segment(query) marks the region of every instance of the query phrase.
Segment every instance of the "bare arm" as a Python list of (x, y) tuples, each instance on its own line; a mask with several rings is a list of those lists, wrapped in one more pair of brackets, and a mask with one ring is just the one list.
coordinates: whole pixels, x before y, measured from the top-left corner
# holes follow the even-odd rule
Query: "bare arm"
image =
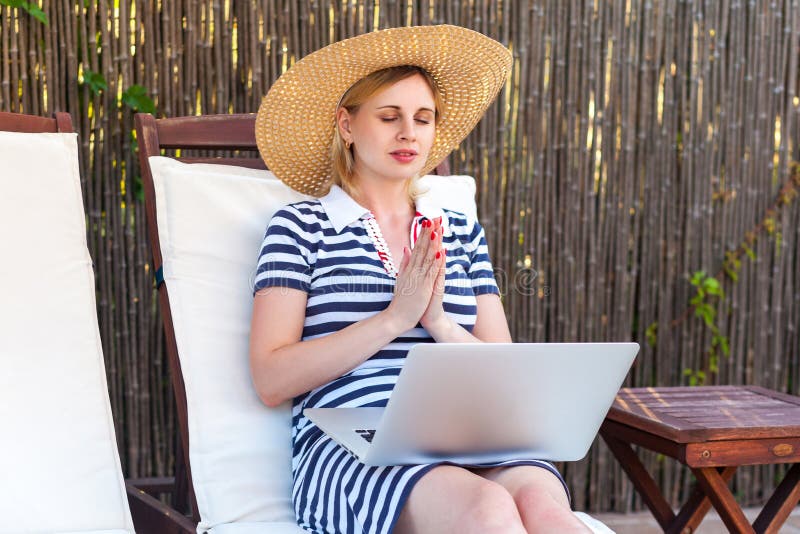
[(426, 328), (433, 338), (438, 342), (508, 342), (512, 341), (502, 304), (499, 295), (488, 293), (477, 296), (477, 313), (476, 322), (471, 333), (465, 329), (448, 316), (444, 315), (437, 324), (429, 324)]
[(386, 310), (329, 335), (311, 340), (300, 341), (305, 317), (307, 294), (301, 290), (279, 287), (270, 287), (258, 292), (255, 297), (251, 327), (250, 350), (250, 360), (252, 376), (259, 396), (266, 405), (274, 407), (291, 398), (334, 380), (357, 366), (390, 342), (406, 329)]

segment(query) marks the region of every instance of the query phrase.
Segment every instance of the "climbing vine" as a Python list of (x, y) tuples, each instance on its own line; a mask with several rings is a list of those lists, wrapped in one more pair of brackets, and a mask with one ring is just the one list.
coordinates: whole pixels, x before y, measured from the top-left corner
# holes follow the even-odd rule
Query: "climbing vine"
[[(685, 368), (682, 375), (688, 379), (689, 385), (702, 385), (708, 383), (719, 372), (719, 355), (730, 356), (729, 340), (722, 332), (717, 323), (717, 308), (726, 298), (722, 283), (726, 279), (733, 283), (738, 282), (743, 256), (755, 261), (756, 255), (753, 248), (759, 237), (764, 232), (776, 241), (776, 246), (780, 246), (782, 235), (778, 228), (777, 217), (781, 209), (790, 205), (800, 193), (800, 162), (791, 162), (789, 178), (779, 191), (774, 201), (762, 218), (753, 228), (745, 233), (744, 238), (737, 248), (727, 251), (721, 269), (713, 276), (707, 274), (705, 270), (699, 270), (693, 273), (688, 282), (696, 289), (684, 313), (670, 323), (670, 327), (674, 328), (690, 317), (700, 318), (711, 333), (711, 344), (705, 351), (704, 366), (699, 369)], [(649, 324), (645, 332), (646, 341), (651, 346), (657, 346), (658, 322)]]

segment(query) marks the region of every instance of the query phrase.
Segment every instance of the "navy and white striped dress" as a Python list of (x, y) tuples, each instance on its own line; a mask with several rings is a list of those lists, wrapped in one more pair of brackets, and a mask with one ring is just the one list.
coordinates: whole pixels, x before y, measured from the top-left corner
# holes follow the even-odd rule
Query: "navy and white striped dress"
[[(394, 340), (359, 366), (343, 376), (294, 399), (293, 406), (293, 500), (298, 524), (308, 531), (323, 533), (390, 533), (416, 480), (436, 464), (410, 466), (366, 467), (301, 414), (306, 407), (344, 407), (385, 406), (410, 348), (417, 343), (435, 341), (418, 325)], [(329, 194), (317, 200), (293, 203), (279, 210), (269, 223), (261, 250), (254, 290), (277, 286), (299, 289), (308, 294), (302, 339), (307, 340), (327, 335), (373, 315), (386, 308), (392, 299), (395, 280), (391, 272), (390, 256), (372, 215), (335, 185)], [(444, 210), (427, 217), (443, 216), (443, 243), (447, 252), (446, 290), (443, 300), (445, 312), (470, 331), (476, 320), (476, 295), (499, 292), (492, 270), (482, 228), (478, 222), (454, 211)], [(492, 465), (537, 465), (550, 470), (563, 481), (554, 467), (548, 462), (533, 460)], [(418, 213), (411, 230), (412, 244), (422, 215)]]

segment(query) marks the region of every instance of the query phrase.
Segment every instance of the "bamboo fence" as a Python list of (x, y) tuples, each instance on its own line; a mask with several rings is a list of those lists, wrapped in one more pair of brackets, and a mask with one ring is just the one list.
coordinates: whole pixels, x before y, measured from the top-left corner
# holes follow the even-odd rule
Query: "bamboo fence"
[[(508, 83), (479, 126), (450, 159), (454, 172), (475, 175), (479, 185), (479, 207), (513, 335), (516, 341), (638, 341), (643, 348), (626, 384), (640, 386), (698, 383), (755, 384), (797, 394), (800, 390), (800, 166), (800, 75), (800, 0), (621, 1), (377, 0), (153, 1), (35, 0), (46, 20), (0, 0), (0, 110), (46, 115), (56, 111), (70, 111), (80, 136), (89, 242), (97, 274), (98, 309), (118, 441), (128, 476), (167, 475), (172, 466), (176, 425), (147, 241), (133, 122), (133, 111), (153, 109), (159, 116), (254, 112), (271, 83), (292, 63), (327, 43), (374, 29), (415, 24), (449, 23), (473, 28), (506, 43), (515, 57)], [(598, 442), (584, 461), (562, 466), (579, 509), (628, 511), (642, 505), (603, 443)], [(758, 504), (772, 491), (779, 469), (766, 467), (739, 470), (734, 485), (743, 504)], [(673, 504), (685, 494), (692, 478), (673, 461), (651, 454), (644, 459)]]

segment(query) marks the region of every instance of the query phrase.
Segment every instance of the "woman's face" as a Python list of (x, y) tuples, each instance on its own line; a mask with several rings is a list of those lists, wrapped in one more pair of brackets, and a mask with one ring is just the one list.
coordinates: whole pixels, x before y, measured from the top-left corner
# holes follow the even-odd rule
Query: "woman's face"
[(405, 180), (421, 171), (427, 159), (435, 137), (435, 106), (433, 93), (424, 78), (418, 74), (400, 81), (365, 101), (353, 115), (341, 108), (337, 117), (343, 138), (352, 142), (356, 176), (361, 180), (373, 178), (397, 180)]

